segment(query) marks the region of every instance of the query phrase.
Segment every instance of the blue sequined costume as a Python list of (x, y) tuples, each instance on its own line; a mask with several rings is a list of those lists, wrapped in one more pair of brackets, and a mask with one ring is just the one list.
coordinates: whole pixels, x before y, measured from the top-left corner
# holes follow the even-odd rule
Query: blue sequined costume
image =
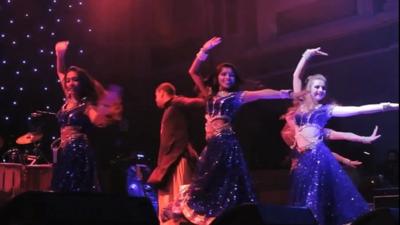
[(292, 172), (292, 201), (293, 205), (306, 207), (310, 208), (318, 223), (322, 225), (335, 224), (344, 224), (353, 221), (361, 215), (369, 211), (369, 207), (352, 182), (323, 141), (324, 137), (324, 127), (331, 116), (332, 105), (324, 105), (308, 113), (296, 113), (295, 117), (295, 121), (298, 128), (296, 134), (297, 149), (295, 156), (297, 163)]
[[(207, 140), (207, 146), (202, 152), (198, 163), (195, 177), (192, 183), (184, 194), (183, 201), (180, 206), (183, 214), (189, 221), (195, 224), (208, 224), (225, 210), (232, 207), (245, 203), (255, 202), (255, 195), (253, 191), (246, 163), (243, 156), (241, 148), (230, 123), (232, 118), (242, 103), (242, 92), (235, 92), (226, 96), (217, 98), (215, 97), (208, 100), (207, 105), (206, 116), (207, 122), (206, 126)], [(215, 120), (222, 120), (226, 122), (223, 126), (212, 127)], [(212, 131), (210, 132), (210, 125)]]
[(61, 137), (61, 141), (60, 148), (58, 152), (57, 162), (54, 167), (52, 182), (52, 190), (63, 192), (88, 192), (97, 191), (98, 189), (96, 174), (95, 169), (94, 152), (90, 146), (87, 134), (92, 125), (88, 117), (84, 112), (85, 107), (79, 107), (79, 108), (67, 111), (61, 111), (57, 113), (57, 118), (62, 129), (63, 128), (69, 126), (76, 132), (67, 137)]

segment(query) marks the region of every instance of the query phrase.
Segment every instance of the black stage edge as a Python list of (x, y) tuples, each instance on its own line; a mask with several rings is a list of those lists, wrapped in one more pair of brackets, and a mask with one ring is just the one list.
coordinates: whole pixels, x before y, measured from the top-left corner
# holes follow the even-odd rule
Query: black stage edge
[(399, 222), (399, 208), (379, 208), (366, 214), (362, 216), (352, 223), (352, 225), (397, 225)]
[(299, 207), (295, 207), (272, 205), (250, 204), (243, 204), (243, 205), (230, 209), (226, 211), (212, 222), (211, 225), (243, 225), (247, 224), (252, 225), (272, 225), (270, 224), (279, 225), (318, 225), (314, 218), (310, 210), (306, 208)]
[(7, 203), (0, 211), (0, 224), (5, 225), (40, 225), (89, 225), (106, 225), (158, 225), (159, 223), (151, 203), (147, 198), (132, 197), (112, 194), (96, 193), (65, 193), (43, 192), (25, 192)]
[[(212, 222), (211, 225), (286, 225), (316, 225), (318, 224), (309, 209), (300, 207), (281, 206), (275, 205), (245, 204), (226, 211)], [(356, 219), (351, 225), (397, 225), (399, 221), (399, 208), (380, 208), (363, 215)]]

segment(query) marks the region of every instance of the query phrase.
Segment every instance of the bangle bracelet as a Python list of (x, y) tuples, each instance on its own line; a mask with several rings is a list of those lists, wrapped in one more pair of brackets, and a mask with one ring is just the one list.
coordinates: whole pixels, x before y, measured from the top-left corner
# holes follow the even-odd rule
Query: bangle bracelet
[(280, 90), (280, 96), (282, 99), (285, 98), (292, 98), (293, 96), (293, 91), (291, 90)]
[(383, 102), (385, 103), (381, 103), (382, 107), (382, 111), (389, 111), (391, 109), (390, 102)]

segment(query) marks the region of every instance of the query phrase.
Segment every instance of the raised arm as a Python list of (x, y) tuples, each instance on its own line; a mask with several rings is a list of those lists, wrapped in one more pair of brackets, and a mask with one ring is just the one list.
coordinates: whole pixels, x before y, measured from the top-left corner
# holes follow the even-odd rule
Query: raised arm
[(243, 103), (246, 103), (258, 100), (265, 99), (286, 99), (291, 98), (292, 91), (290, 90), (281, 90), (265, 89), (261, 89), (263, 90), (253, 91), (245, 91), (243, 94), (243, 98), (242, 96)]
[(203, 81), (202, 77), (199, 73), (200, 65), (207, 59), (209, 51), (219, 44), (221, 43), (222, 39), (219, 37), (214, 37), (212, 38), (206, 42), (197, 54), (188, 72), (189, 72), (190, 75), (195, 84), (199, 89), (201, 93), (202, 96), (208, 96), (209, 94), (208, 88), (206, 86)]
[(307, 49), (303, 54), (293, 74), (293, 92), (296, 93), (300, 92), (302, 89), (302, 82), (301, 80), (304, 73), (305, 68), (308, 61), (309, 60), (314, 56), (319, 55), (327, 56), (328, 54), (319, 50), (322, 49), (319, 47), (317, 48), (311, 49)]
[(56, 60), (56, 67), (58, 78), (60, 81), (60, 82), (65, 95), (66, 93), (64, 85), (64, 81), (66, 73), (65, 58), (65, 54), (67, 50), (69, 42), (70, 41), (59, 41), (61, 42), (57, 42), (55, 46)]
[(332, 116), (337, 117), (347, 117), (356, 115), (367, 114), (371, 114), (381, 112), (397, 110), (399, 109), (399, 105), (398, 103), (394, 103), (386, 102), (387, 103), (372, 104), (360, 106), (333, 106), (332, 111)]
[(358, 135), (354, 133), (350, 132), (342, 132), (329, 129), (325, 128), (326, 138), (326, 139), (331, 140), (345, 140), (354, 142), (358, 142), (366, 144), (370, 144), (382, 136), (381, 135), (377, 135), (378, 127), (376, 125), (371, 135), (369, 136), (364, 136)]

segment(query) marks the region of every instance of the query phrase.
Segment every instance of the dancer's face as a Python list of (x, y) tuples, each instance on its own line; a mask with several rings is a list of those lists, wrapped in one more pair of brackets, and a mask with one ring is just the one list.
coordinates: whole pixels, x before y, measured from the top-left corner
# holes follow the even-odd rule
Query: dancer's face
[(234, 72), (232, 69), (232, 68), (227, 67), (223, 67), (218, 75), (218, 77), (219, 89), (225, 91), (230, 89), (235, 84), (236, 80)]
[(320, 79), (316, 79), (311, 81), (310, 91), (311, 98), (317, 101), (318, 102), (322, 100), (326, 95), (326, 85), (324, 81)]
[(69, 71), (66, 76), (65, 81), (65, 87), (68, 95), (72, 95), (72, 96), (76, 95), (79, 90), (80, 86), (79, 78), (78, 74), (74, 71)]

